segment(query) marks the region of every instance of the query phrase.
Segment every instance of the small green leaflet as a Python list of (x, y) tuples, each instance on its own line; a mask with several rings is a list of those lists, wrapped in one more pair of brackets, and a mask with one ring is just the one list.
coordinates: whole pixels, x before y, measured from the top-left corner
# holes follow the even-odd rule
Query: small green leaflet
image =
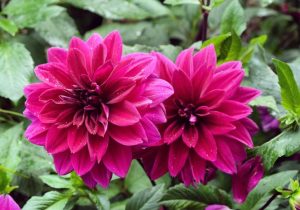
[(281, 89), (282, 105), (286, 110), (295, 114), (299, 114), (300, 116), (300, 91), (295, 80), (293, 73), (289, 65), (279, 60), (273, 58), (273, 62), (276, 68), (277, 73), (279, 80), (279, 84)]

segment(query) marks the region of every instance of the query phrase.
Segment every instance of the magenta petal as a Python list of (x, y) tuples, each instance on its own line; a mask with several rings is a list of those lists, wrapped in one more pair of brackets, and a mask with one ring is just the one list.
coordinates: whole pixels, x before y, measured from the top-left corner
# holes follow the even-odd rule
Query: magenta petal
[(86, 64), (86, 61), (84, 55), (76, 48), (72, 49), (70, 49), (68, 55), (68, 68), (71, 75), (74, 80), (80, 85), (84, 85), (84, 83), (82, 80), (82, 75), (88, 75)]
[(202, 120), (205, 122), (205, 126), (214, 134), (225, 134), (235, 129), (236, 128), (233, 124), (232, 122), (233, 120), (230, 116), (225, 114), (221, 112), (215, 111), (211, 111), (209, 115), (205, 116), (206, 117)]
[(52, 47), (47, 50), (47, 59), (49, 63), (57, 63), (64, 64), (65, 66), (67, 59), (67, 50), (63, 49), (64, 48), (60, 48)]
[(92, 189), (96, 187), (97, 183), (91, 174), (92, 173), (88, 173), (82, 176), (81, 177), (84, 182), (88, 187)]
[(140, 114), (136, 107), (131, 103), (127, 101), (125, 101), (123, 102), (111, 105), (110, 108), (109, 121), (114, 124), (118, 126), (125, 126), (132, 125), (138, 122), (141, 118)]
[(197, 144), (195, 148), (196, 153), (201, 157), (206, 160), (213, 161), (215, 161), (217, 157), (217, 149), (216, 142), (214, 137), (211, 133), (205, 126), (201, 126), (199, 129), (199, 139)]
[(194, 49), (192, 47), (181, 52), (178, 56), (176, 60), (176, 65), (182, 70), (189, 76), (193, 74), (194, 69), (193, 62), (193, 53)]
[(114, 31), (107, 35), (103, 41), (103, 42), (109, 50), (107, 53), (107, 60), (111, 60), (114, 63), (118, 62), (121, 60), (122, 52), (122, 39), (118, 31)]
[(53, 156), (55, 168), (58, 174), (61, 175), (65, 175), (71, 172), (73, 169), (71, 162), (71, 155), (69, 151), (68, 150), (61, 153), (54, 154)]
[(242, 63), (239, 61), (232, 61), (224, 63), (217, 67), (215, 72), (219, 72), (224, 71), (236, 69), (242, 69)]
[(197, 126), (188, 125), (190, 126), (186, 126), (183, 132), (182, 137), (183, 140), (186, 145), (186, 146), (191, 147), (195, 147), (198, 141), (198, 131), (196, 127)]
[(213, 90), (205, 94), (199, 99), (199, 103), (208, 107), (211, 109), (218, 107), (223, 101), (226, 95), (226, 92), (223, 90), (215, 89), (217, 90)]
[(175, 121), (168, 125), (163, 134), (163, 138), (165, 143), (169, 144), (173, 142), (179, 138), (182, 134), (184, 130), (184, 124), (183, 124), (179, 122)]
[(109, 139), (108, 135), (106, 135), (103, 137), (102, 137), (95, 135), (90, 135), (89, 138), (88, 144), (88, 148), (90, 156), (91, 160), (92, 159), (96, 158), (98, 163), (101, 161), (106, 152), (108, 147)]
[(32, 143), (41, 146), (43, 146), (45, 143), (47, 133), (47, 129), (45, 125), (42, 124), (38, 121), (34, 121), (28, 126), (25, 132), (25, 137)]
[(153, 55), (155, 55), (157, 58), (157, 64), (155, 69), (155, 73), (159, 75), (159, 77), (169, 82), (173, 81), (172, 80), (172, 75), (176, 68), (177, 68), (176, 66), (172, 61), (162, 54), (157, 52), (154, 52)]
[(190, 165), (188, 164), (190, 163), (186, 163), (182, 169), (179, 175), (181, 180), (182, 180), (185, 186), (187, 187), (193, 183), (193, 177)]
[(82, 126), (78, 128), (74, 126), (72, 128), (68, 128), (68, 134), (67, 139), (68, 143), (71, 153), (75, 153), (82, 149), (87, 143), (88, 141), (88, 133), (84, 127)]
[(106, 46), (102, 43), (99, 44), (94, 48), (92, 58), (92, 66), (93, 72), (97, 70), (96, 69), (104, 64), (106, 60), (107, 52)]
[(226, 114), (230, 116), (236, 120), (242, 119), (242, 118), (246, 117), (251, 114), (252, 110), (249, 106), (246, 105), (236, 101), (230, 100), (224, 100), (221, 105), (217, 108), (217, 110)]
[(112, 172), (121, 177), (125, 177), (129, 169), (132, 159), (132, 152), (130, 147), (124, 146), (114, 141), (110, 141), (108, 151), (105, 156), (104, 155), (103, 161), (106, 167)]
[(87, 146), (76, 153), (72, 154), (71, 159), (72, 165), (76, 173), (80, 176), (81, 176), (87, 173), (92, 169), (95, 164), (95, 159), (91, 159), (88, 151)]
[(252, 139), (250, 135), (248, 130), (244, 127), (244, 125), (237, 121), (234, 125), (237, 127), (235, 128), (237, 129), (233, 130), (226, 135), (227, 136), (231, 137), (231, 138), (236, 140), (246, 145), (251, 148), (253, 148), (254, 145), (253, 144)]
[(46, 138), (46, 142), (45, 147), (48, 152), (48, 153), (53, 154), (59, 153), (64, 151), (68, 149), (67, 136), (67, 131), (64, 129), (59, 129), (54, 126), (53, 126), (49, 128), (48, 131)]
[(193, 152), (192, 152), (189, 158), (190, 163), (193, 177), (196, 182), (204, 181), (205, 176), (206, 172), (206, 161), (198, 156), (198, 155)]
[(185, 102), (188, 103), (192, 101), (193, 97), (193, 91), (192, 84), (190, 80), (186, 74), (182, 71), (180, 70), (176, 70), (173, 75), (172, 82), (174, 90), (174, 93), (175, 97), (179, 98)]
[(169, 170), (171, 176), (177, 176), (185, 164), (188, 157), (189, 152), (189, 148), (184, 145), (181, 141), (179, 141), (172, 143), (170, 146), (168, 162), (168, 166)]
[(171, 96), (174, 92), (172, 87), (169, 83), (164, 80), (155, 78), (152, 78), (147, 80), (147, 84), (146, 87), (144, 91), (144, 96), (145, 96), (152, 100), (153, 103), (150, 105), (153, 107), (159, 104)]
[(231, 174), (236, 173), (236, 165), (235, 160), (230, 148), (229, 147), (227, 143), (220, 138), (217, 143), (218, 153), (216, 161), (212, 162), (214, 165), (222, 171), (226, 173)]
[(239, 87), (236, 91), (231, 99), (234, 100), (236, 100), (242, 103), (248, 103), (252, 100), (260, 95), (261, 95), (261, 91), (253, 88), (247, 87)]
[(145, 117), (143, 117), (143, 119), (141, 121), (143, 127), (147, 136), (148, 142), (149, 144), (154, 143), (160, 140), (161, 138), (160, 133), (156, 126), (154, 125), (152, 121)]
[(214, 45), (210, 45), (202, 49), (198, 52), (195, 55), (193, 59), (194, 64), (194, 68), (195, 72), (200, 71), (198, 70), (205, 72), (214, 70), (217, 62), (217, 58), (215, 50)]
[(103, 163), (102, 163), (95, 165), (91, 172), (94, 179), (99, 184), (104, 188), (107, 188), (112, 177), (112, 173), (108, 170), (106, 168)]
[(204, 209), (207, 210), (232, 210), (230, 208), (224, 205), (214, 204), (210, 205), (209, 205)]
[(86, 42), (89, 47), (91, 48), (95, 48), (99, 44), (101, 43), (103, 39), (102, 38), (99, 34), (95, 33), (93, 33), (88, 39)]
[(16, 203), (10, 195), (0, 195), (0, 209), (3, 210), (21, 210), (17, 203)]
[(144, 130), (141, 124), (139, 123), (137, 123), (137, 124), (129, 126), (123, 127), (115, 126), (111, 125), (109, 130), (109, 134), (111, 137), (112, 138), (119, 143), (126, 146), (130, 146), (137, 145), (143, 143), (143, 140), (146, 140), (147, 138)]
[(165, 123), (167, 121), (166, 118), (165, 114), (165, 109), (163, 105), (161, 105), (151, 108), (148, 109), (146, 114), (143, 116), (145, 117), (152, 121), (154, 124), (158, 124)]

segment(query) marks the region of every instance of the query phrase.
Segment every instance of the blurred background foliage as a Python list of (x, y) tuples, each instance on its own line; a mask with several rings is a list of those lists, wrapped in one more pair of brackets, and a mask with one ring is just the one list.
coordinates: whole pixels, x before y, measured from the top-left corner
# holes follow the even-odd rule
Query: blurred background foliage
[[(271, 58), (275, 57), (289, 63), (299, 87), (300, 81), (300, 1), (294, 0), (175, 0), (27, 0), (1, 0), (0, 27), (0, 192), (11, 192), (17, 202), (25, 209), (94, 209), (93, 205), (100, 209), (122, 210), (157, 209), (160, 201), (171, 209), (203, 209), (206, 204), (215, 203), (224, 203), (231, 207), (235, 205), (227, 192), (230, 181), (227, 175), (217, 174), (217, 178), (209, 185), (191, 189), (175, 184), (168, 175), (157, 181), (155, 187), (151, 188), (152, 184), (145, 174), (138, 162), (134, 162), (127, 178), (122, 181), (116, 176), (108, 189), (88, 190), (74, 173), (64, 177), (55, 176), (51, 158), (40, 148), (29, 144), (22, 135), (28, 123), (21, 114), (24, 108), (23, 86), (37, 80), (32, 73), (35, 65), (46, 62), (46, 49), (53, 46), (67, 48), (71, 36), (78, 36), (85, 39), (95, 32), (104, 36), (113, 30), (119, 30), (123, 38), (125, 53), (140, 51), (148, 52), (154, 50), (162, 52), (173, 60), (182, 49), (192, 46), (197, 49), (212, 43), (216, 46), (219, 63), (231, 60), (242, 60), (246, 72), (245, 85), (260, 88), (264, 95), (251, 103), (252, 107), (263, 106), (268, 107), (272, 115), (278, 118), (282, 117), (289, 111), (281, 105), (280, 87)], [(300, 165), (299, 158), (286, 159), (280, 157), (292, 155), (300, 150), (300, 133), (290, 133), (281, 135), (270, 143), (266, 142), (279, 133), (261, 131), (254, 139), (256, 148), (252, 153), (261, 155), (268, 154), (264, 160), (269, 177), (252, 192), (244, 205), (237, 207), (241, 209), (256, 209), (270, 197), (272, 191), (277, 185), (285, 186), (290, 178), (296, 175)], [(273, 202), (269, 209), (283, 209), (288, 206), (278, 200)], [(253, 117), (260, 124), (259, 116), (255, 109)], [(170, 185), (175, 186), (165, 192)], [(14, 185), (18, 187), (12, 192)], [(263, 183), (269, 183), (267, 188)]]

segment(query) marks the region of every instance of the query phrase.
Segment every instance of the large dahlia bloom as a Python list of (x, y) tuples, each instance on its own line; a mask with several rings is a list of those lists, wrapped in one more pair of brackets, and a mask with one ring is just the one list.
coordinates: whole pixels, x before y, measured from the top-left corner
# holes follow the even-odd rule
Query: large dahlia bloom
[(122, 56), (122, 41), (118, 32), (113, 32), (103, 39), (97, 34), (93, 35), (85, 42), (76, 37), (71, 39), (68, 50), (57, 48), (49, 48), (48, 53), (48, 63), (37, 66), (35, 72), (41, 82), (29, 85), (25, 88), (26, 102), (25, 114), (32, 122), (26, 131), (25, 136), (34, 144), (43, 146), (53, 156), (56, 169), (60, 175), (66, 174), (74, 170), (85, 182), (89, 187), (94, 187), (97, 183), (104, 187), (108, 185), (113, 173), (121, 177), (125, 176), (129, 168), (132, 158), (132, 146), (136, 145), (152, 143), (160, 139), (160, 134), (155, 125), (166, 122), (164, 106), (160, 103), (172, 94), (173, 90), (169, 83), (154, 76), (153, 72), (156, 64), (156, 57), (148, 54), (138, 53)]
[(159, 61), (156, 69), (159, 76), (172, 84), (174, 89), (174, 94), (164, 102), (167, 114), (167, 122), (161, 127), (162, 139), (151, 148), (147, 149), (142, 156), (142, 160), (146, 171), (152, 179), (156, 179), (167, 172), (173, 177), (177, 176), (181, 180), (187, 185), (197, 182), (205, 182), (207, 168), (215, 167), (228, 174), (233, 174), (237, 172), (236, 164), (244, 160), (246, 156), (245, 147), (253, 147), (253, 144), (250, 133), (254, 133), (257, 128), (256, 124), (248, 118), (252, 109), (246, 104), (261, 93), (257, 90), (252, 88), (240, 87), (244, 74), (241, 63), (236, 61), (230, 62), (217, 66), (216, 55), (213, 44), (193, 55), (193, 49), (188, 49), (180, 53), (176, 61), (176, 65), (164, 56), (158, 53), (154, 53), (157, 57)]

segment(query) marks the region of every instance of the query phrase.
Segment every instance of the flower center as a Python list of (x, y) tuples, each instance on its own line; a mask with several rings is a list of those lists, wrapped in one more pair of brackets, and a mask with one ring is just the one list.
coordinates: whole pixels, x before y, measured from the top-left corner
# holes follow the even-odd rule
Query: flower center
[(195, 113), (195, 106), (192, 104), (184, 105), (181, 101), (177, 100), (175, 100), (176, 105), (177, 103), (178, 109), (178, 113), (179, 117), (191, 125), (195, 125), (197, 122), (197, 117)]

